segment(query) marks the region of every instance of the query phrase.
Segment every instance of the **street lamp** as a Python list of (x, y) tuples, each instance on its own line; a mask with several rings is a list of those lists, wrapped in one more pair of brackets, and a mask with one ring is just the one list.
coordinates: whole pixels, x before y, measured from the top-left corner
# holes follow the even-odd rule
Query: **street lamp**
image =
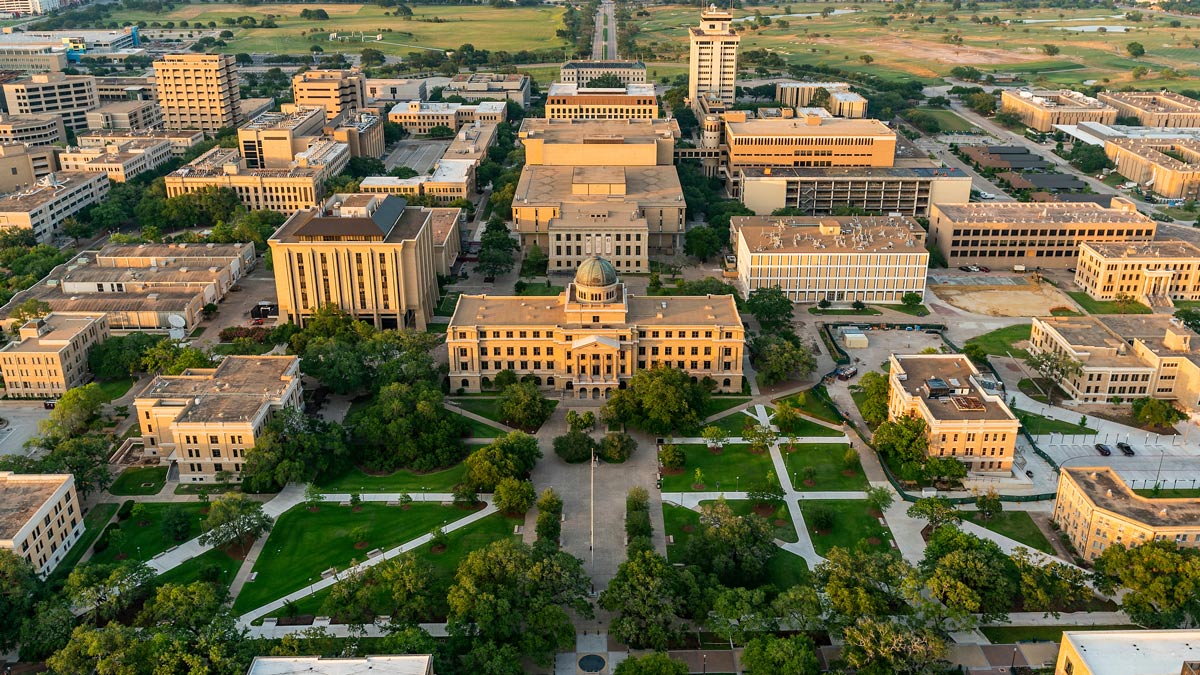
[(735, 492), (739, 492), (740, 490), (740, 475), (735, 477), (736, 482), (735, 483)]

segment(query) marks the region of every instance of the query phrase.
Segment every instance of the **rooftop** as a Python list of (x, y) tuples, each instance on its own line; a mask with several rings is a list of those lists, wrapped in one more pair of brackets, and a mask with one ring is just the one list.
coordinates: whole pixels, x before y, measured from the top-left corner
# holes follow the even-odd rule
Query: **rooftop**
[[(552, 326), (568, 328), (565, 311), (566, 291), (556, 297), (492, 296), (484, 295), (460, 295), (454, 315), (449, 322), (451, 326), (473, 325), (488, 326), (510, 325), (517, 326)], [(625, 295), (627, 306), (626, 325), (651, 326), (682, 326), (705, 325), (740, 326), (741, 319), (732, 295), (712, 296), (676, 296), (670, 297)]]
[[(36, 338), (24, 338), (19, 342), (8, 342), (0, 351), (10, 353), (35, 353), (58, 352), (77, 336), (103, 318), (100, 314), (88, 316), (73, 316), (57, 315), (52, 313), (43, 319)], [(37, 319), (26, 323), (22, 330), (32, 324), (37, 325)]]
[(736, 216), (731, 219), (730, 231), (739, 233), (751, 252), (784, 253), (806, 253), (820, 251), (848, 253), (870, 253), (894, 250), (898, 252), (924, 252), (925, 231), (916, 221), (906, 216), (892, 217), (832, 217), (750, 216)]
[(322, 207), (297, 211), (270, 238), (285, 243), (292, 243), (303, 240), (318, 243), (322, 241), (337, 242), (348, 236), (361, 241), (365, 239), (385, 243), (397, 243), (415, 238), (430, 217), (429, 211), (418, 207), (407, 207), (407, 201), (399, 196), (367, 193), (333, 195)]
[(737, 136), (775, 136), (799, 137), (822, 136), (870, 136), (894, 138), (896, 133), (877, 119), (865, 118), (845, 118), (814, 116), (776, 119), (774, 118), (763, 119), (755, 118), (737, 122), (731, 121), (725, 123), (730, 134)]
[(1074, 481), (1087, 498), (1095, 507), (1115, 513), (1137, 521), (1151, 527), (1195, 527), (1200, 520), (1200, 499), (1193, 498), (1173, 499), (1146, 498), (1134, 493), (1111, 467), (1062, 467), (1060, 481), (1070, 479)]
[(486, 153), (486, 149), (492, 145), (498, 133), (498, 126), (495, 124), (477, 122), (465, 125), (459, 131), (449, 146), (443, 154), (443, 159), (462, 159), (481, 160)]
[(603, 60), (573, 60), (564, 63), (560, 68), (567, 69), (602, 68), (603, 69), (619, 69), (632, 68), (645, 69), (645, 64), (641, 61)]
[(680, 134), (678, 122), (673, 119), (565, 120), (526, 117), (522, 122), (519, 134), (521, 138), (541, 138), (547, 144), (590, 143), (650, 143), (666, 137), (678, 138)]
[(20, 129), (34, 127), (43, 127), (49, 125), (56, 125), (61, 119), (61, 115), (22, 114), (12, 115), (14, 114), (0, 113), (0, 128)]
[(163, 402), (185, 400), (184, 409), (175, 420), (178, 422), (222, 422), (247, 421), (257, 416), (263, 406), (280, 400), (293, 380), (298, 374), (298, 356), (228, 356), (215, 368), (186, 370), (178, 376), (157, 376), (137, 399), (157, 399)]
[[(1038, 317), (1036, 320), (1055, 332), (1077, 352), (1086, 353), (1085, 367), (1150, 368), (1139, 359), (1129, 348), (1129, 341), (1094, 316), (1081, 316), (1079, 317)], [(1161, 338), (1163, 333), (1159, 332), (1156, 337)]]
[(845, 90), (850, 88), (849, 84), (845, 82), (780, 82), (776, 83), (776, 87), (785, 88), (823, 88), (829, 90)]
[(1200, 249), (1188, 242), (1180, 240), (1161, 240), (1150, 242), (1132, 242), (1128, 243), (1112, 242), (1082, 242), (1081, 245), (1090, 248), (1103, 257), (1123, 260), (1173, 258), (1200, 258)]
[(1063, 633), (1062, 642), (1073, 646), (1091, 675), (1181, 675), (1184, 663), (1200, 660), (1200, 630), (1121, 630), (1117, 631), (1067, 631)]
[[(643, 206), (684, 206), (683, 193), (674, 165), (658, 166), (592, 167), (525, 165), (516, 188), (513, 206), (518, 207), (529, 205), (558, 204), (565, 202), (635, 202)], [(598, 194), (575, 194), (575, 186), (588, 182), (617, 182), (616, 169), (624, 172), (625, 193), (620, 195)]]
[(1129, 92), (1107, 91), (1100, 94), (1103, 98), (1114, 101), (1147, 113), (1162, 113), (1177, 112), (1200, 113), (1200, 101), (1172, 92), (1164, 90), (1157, 92)]
[(280, 112), (264, 112), (243, 125), (238, 129), (251, 130), (293, 130), (313, 123), (314, 118), (319, 116), (322, 124), (324, 120), (325, 112), (323, 106), (296, 106), (296, 110), (288, 113)]
[(1193, 138), (1150, 139), (1119, 138), (1107, 140), (1106, 144), (1127, 150), (1140, 157), (1160, 166), (1177, 171), (1200, 171), (1200, 140)]
[(199, 244), (174, 243), (170, 244), (108, 244), (95, 253), (96, 259), (105, 258), (202, 258), (206, 259), (225, 258), (243, 258), (249, 244), (217, 244), (211, 243)]
[(443, 245), (449, 238), (459, 221), (461, 214), (461, 209), (453, 208), (436, 208), (422, 207), (422, 210), (429, 213), (429, 223), (432, 228), (432, 236), (435, 245)]
[(156, 106), (155, 102), (151, 100), (126, 100), (122, 101), (115, 101), (103, 104), (91, 112), (116, 113), (114, 114), (129, 113), (147, 107)]
[(436, 162), (433, 174), (429, 175), (429, 180), (435, 182), (461, 183), (467, 181), (469, 175), (476, 162), (470, 159), (449, 159), (443, 158)]
[(1016, 419), (1002, 400), (984, 391), (975, 380), (979, 373), (966, 357), (959, 354), (947, 355), (903, 355), (893, 354), (892, 358), (898, 366), (893, 365), (891, 375), (899, 382), (908, 395), (924, 401), (930, 413), (935, 419), (951, 421), (978, 421), (993, 420), (1012, 421)]
[(967, 174), (956, 168), (910, 167), (840, 167), (812, 168), (769, 167), (739, 167), (738, 172), (745, 178), (758, 178), (843, 179), (907, 178), (916, 179), (943, 177), (968, 179)]
[(9, 472), (0, 472), (0, 540), (11, 540), (30, 519), (34, 517), (42, 507), (64, 483), (73, 480), (70, 474), (16, 474)]
[(428, 655), (404, 655), (402, 656), (370, 656), (358, 658), (288, 657), (255, 657), (246, 675), (426, 675), (432, 672), (432, 657)]
[(551, 84), (547, 95), (551, 97), (560, 96), (628, 96), (655, 97), (655, 85), (647, 83), (632, 83), (616, 88), (589, 87), (585, 84), (556, 82)]
[(1114, 204), (1119, 204), (1122, 208), (1104, 208), (1089, 202), (1056, 203), (1052, 202), (1002, 202), (951, 204), (937, 204), (936, 207), (946, 219), (954, 222), (969, 223), (1022, 223), (1035, 225), (1042, 224), (1089, 223), (1145, 223), (1153, 225), (1153, 221), (1133, 208), (1131, 203), (1123, 199), (1114, 199)]
[(1068, 108), (1100, 110), (1112, 110), (1110, 106), (1092, 97), (1068, 89), (1052, 90), (1026, 90), (1022, 89), (1014, 92), (1006, 92), (1014, 95), (1038, 107), (1050, 109)]
[(38, 180), (36, 185), (25, 190), (0, 198), (0, 212), (31, 212), (59, 198), (65, 193), (88, 183), (109, 180), (105, 173), (58, 171)]

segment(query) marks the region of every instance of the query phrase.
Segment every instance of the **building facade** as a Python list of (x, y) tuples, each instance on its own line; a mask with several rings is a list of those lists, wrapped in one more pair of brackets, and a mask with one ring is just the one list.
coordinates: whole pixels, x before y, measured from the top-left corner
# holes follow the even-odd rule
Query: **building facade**
[(1117, 109), (1094, 98), (1067, 89), (1030, 91), (1026, 90), (1006, 90), (1002, 90), (1000, 111), (1016, 114), (1026, 126), (1042, 132), (1053, 132), (1055, 125), (1070, 125), (1082, 122), (1097, 122), (1103, 124), (1114, 124), (1118, 113)]
[(447, 204), (460, 200), (468, 200), (474, 197), (476, 188), (475, 175), (476, 163), (471, 160), (461, 160), (441, 159), (434, 164), (433, 173), (404, 179), (388, 176), (369, 176), (361, 181), (360, 190), (365, 193), (391, 194), (406, 198), (414, 198), (421, 197), (437, 204)]
[(246, 119), (239, 101), (240, 95), (237, 67), (233, 54), (168, 54), (154, 62), (155, 82), (157, 100), (162, 110), (165, 128), (174, 130), (195, 129), (210, 132), (238, 125)]
[(996, 266), (1023, 265), (1029, 267), (1068, 268), (1077, 265), (1080, 242), (1110, 242), (1133, 243), (1153, 241), (1157, 223), (1138, 211), (1134, 203), (1122, 198), (1114, 198), (1110, 209), (1088, 202), (1064, 203), (1041, 202), (935, 203), (930, 209), (929, 242), (939, 249), (951, 267), (972, 264)]
[(297, 356), (228, 356), (215, 368), (189, 369), (176, 376), (158, 376), (135, 398), (134, 403), (145, 450), (177, 465), (181, 483), (238, 481), (245, 461), (245, 456), (274, 414), (286, 408), (299, 408), (303, 405), (299, 360)]
[(1126, 675), (1134, 671), (1142, 675), (1197, 675), (1200, 671), (1200, 659), (1194, 653), (1197, 642), (1200, 638), (1200, 630), (1132, 630), (1063, 631), (1053, 675)]
[(396, 104), (388, 113), (389, 121), (402, 125), (406, 131), (419, 135), (427, 134), (436, 127), (445, 127), (456, 132), (463, 126), (477, 121), (488, 124), (499, 124), (507, 120), (507, 108), (503, 102), (493, 101), (482, 101), (473, 105), (466, 105), (458, 103), (411, 101)]
[(48, 46), (26, 45), (0, 45), (0, 69), (34, 73), (53, 72), (58, 72), (67, 67), (67, 58), (64, 50)]
[(18, 340), (10, 342), (0, 349), (0, 372), (3, 376), (5, 395), (12, 398), (57, 398), (69, 389), (85, 384), (90, 378), (88, 359), (91, 349), (109, 337), (108, 321), (103, 314), (76, 316), (60, 316), (52, 313), (43, 318), (27, 321), (18, 332)]
[(924, 246), (925, 232), (917, 222), (907, 217), (836, 217), (814, 218), (773, 216), (737, 216), (730, 219), (731, 245), (735, 252), (739, 288), (747, 294), (758, 288), (780, 287), (793, 302), (814, 303), (825, 300), (835, 303), (899, 304), (908, 292), (924, 297), (929, 255)]
[(484, 73), (477, 72), (456, 74), (443, 88), (443, 96), (456, 96), (468, 101), (513, 101), (526, 108), (529, 104), (531, 80), (528, 75), (517, 73)]
[(59, 115), (66, 128), (76, 130), (87, 129), (87, 112), (100, 106), (94, 78), (89, 75), (67, 75), (60, 72), (32, 74), (29, 78), (2, 84), (6, 111), (15, 115)]
[(640, 61), (602, 60), (577, 60), (564, 63), (560, 68), (560, 82), (585, 86), (595, 79), (607, 76), (614, 77), (624, 85), (633, 84), (641, 84), (646, 82), (646, 65)]
[(218, 147), (202, 155), (191, 163), (167, 175), (165, 182), (168, 197), (197, 192), (213, 187), (226, 187), (236, 192), (242, 203), (251, 209), (269, 209), (291, 214), (299, 210), (315, 207), (324, 199), (327, 179), (340, 173), (348, 163), (350, 157), (347, 145), (329, 140), (319, 140), (297, 155), (287, 168), (249, 168), (237, 150)]
[(867, 101), (864, 97), (851, 91), (849, 83), (841, 82), (782, 82), (776, 84), (776, 100), (791, 108), (803, 108), (811, 106), (819, 106), (835, 116), (849, 118), (866, 118)]
[(57, 148), (46, 146), (29, 146), (17, 143), (0, 143), (0, 193), (9, 193), (32, 188), (37, 180), (46, 176), (58, 169), (58, 157)]
[(616, 390), (624, 388), (637, 371), (649, 368), (676, 368), (698, 378), (711, 377), (719, 391), (741, 391), (744, 330), (733, 296), (702, 296), (646, 297), (629, 295), (613, 266), (601, 258), (591, 257), (579, 266), (573, 283), (556, 298), (538, 298), (461, 295), (447, 331), (451, 387), (475, 393), (502, 369), (533, 376), (539, 385), (575, 399), (606, 399)]
[(32, 230), (38, 243), (51, 244), (62, 235), (61, 226), (65, 219), (102, 200), (108, 192), (110, 185), (106, 173), (56, 172), (38, 180), (37, 184), (23, 191), (0, 197), (0, 230), (9, 228), (26, 229)]
[(294, 657), (277, 657), (255, 656), (246, 675), (295, 675), (299, 673), (307, 673), (311, 675), (348, 675), (370, 671), (375, 675), (433, 675), (433, 657), (429, 655), (403, 655), (399, 656), (370, 656), (358, 658), (330, 658), (310, 656)]
[(1075, 283), (1096, 300), (1111, 301), (1121, 294), (1128, 294), (1145, 305), (1170, 307), (1173, 300), (1200, 301), (1200, 248), (1180, 239), (1131, 244), (1085, 242), (1080, 244)]
[(39, 575), (44, 577), (52, 573), (86, 529), (72, 474), (18, 474), (0, 471), (0, 549), (6, 549), (28, 561)]
[(1200, 101), (1164, 90), (1157, 92), (1124, 92), (1108, 91), (1098, 93), (1096, 99), (1116, 109), (1119, 116), (1136, 117), (1140, 125), (1150, 127), (1200, 127)]
[(161, 130), (147, 131), (107, 130), (91, 130), (77, 135), (77, 142), (80, 147), (104, 147), (115, 143), (119, 144), (131, 140), (165, 140), (170, 144), (171, 154), (175, 157), (181, 157), (185, 155), (194, 147), (204, 141), (205, 137), (204, 131), (175, 131)]
[(151, 100), (129, 100), (116, 102), (105, 103), (87, 113), (87, 129), (123, 129), (137, 131), (157, 129), (162, 126), (163, 121), (162, 112), (157, 103)]
[(969, 202), (972, 178), (958, 169), (892, 168), (766, 168), (738, 169), (738, 181), (741, 203), (757, 214), (767, 215), (781, 208), (792, 208), (810, 216), (827, 215), (840, 208), (851, 207), (874, 213), (897, 213), (907, 216), (928, 216), (932, 204)]
[(0, 114), (0, 142), (7, 143), (20, 143), (41, 146), (59, 143), (65, 143), (67, 137), (63, 118), (58, 115), (18, 115)]
[(427, 82), (423, 79), (400, 79), (366, 78), (364, 86), (368, 103), (381, 102), (400, 102), (423, 101), (428, 99)]
[(553, 119), (653, 119), (658, 117), (658, 104), (654, 84), (636, 84), (626, 85), (622, 88), (587, 88), (581, 85), (561, 83), (552, 83), (548, 92), (545, 108), (545, 118)]
[(1163, 197), (1170, 199), (1200, 199), (1200, 140), (1189, 138), (1125, 138), (1107, 140), (1104, 144), (1105, 153), (1115, 165), (1115, 170), (1130, 180)]
[(979, 383), (979, 372), (969, 360), (961, 354), (905, 355), (892, 354), (889, 359), (889, 419), (894, 420), (906, 416), (918, 417), (927, 423), (928, 456), (953, 458), (966, 464), (969, 472), (1008, 474), (1011, 470), (1020, 423), (1009, 409), (1003, 398), (987, 391)]
[(366, 79), (358, 69), (321, 69), (303, 71), (292, 78), (293, 99), (296, 106), (321, 106), (325, 109), (326, 119), (331, 120), (341, 115), (363, 110), (367, 104)]
[(689, 29), (690, 52), (689, 61), (689, 102), (697, 112), (697, 116), (701, 116), (701, 99), (707, 96), (720, 101), (727, 107), (734, 104), (737, 69), (737, 59), (740, 35), (732, 29), (732, 15), (730, 11), (718, 8), (714, 3), (702, 11), (700, 25)]
[(125, 182), (135, 176), (154, 170), (173, 159), (170, 143), (163, 139), (131, 139), (120, 143), (113, 143), (103, 147), (94, 146), (77, 148), (59, 155), (59, 163), (64, 171), (75, 171), (87, 173), (103, 173), (115, 182)]

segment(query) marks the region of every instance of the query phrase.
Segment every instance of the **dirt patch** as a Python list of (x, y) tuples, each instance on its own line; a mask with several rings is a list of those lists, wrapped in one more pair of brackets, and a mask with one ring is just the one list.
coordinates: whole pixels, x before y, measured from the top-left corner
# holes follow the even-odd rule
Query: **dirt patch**
[(847, 477), (851, 477), (856, 476), (858, 472), (852, 469), (846, 469), (842, 471), (842, 475)]
[(443, 544), (435, 544), (430, 546), (430, 552), (433, 554), (439, 554), (444, 553), (447, 549), (447, 545)]
[(691, 488), (695, 491), (702, 491), (706, 488), (705, 484), (698, 483), (694, 483)]
[(1161, 428), (1147, 428), (1135, 421), (1130, 404), (1116, 405), (1106, 403), (1104, 404), (1083, 404), (1075, 407), (1080, 413), (1092, 417), (1099, 418), (1136, 428), (1141, 428), (1150, 432), (1163, 435), (1176, 435), (1180, 433), (1173, 427)]
[[(893, 34), (885, 38), (862, 40), (858, 41), (864, 46), (864, 51), (875, 53), (881, 52), (908, 55), (920, 54), (923, 59), (940, 63), (959, 65), (992, 65), (1040, 60), (1044, 56), (1031, 50), (1009, 50), (997, 48), (986, 48), (958, 45), (953, 45), (928, 41), (897, 38)], [(830, 38), (828, 42), (839, 42), (845, 38)]]
[(684, 533), (691, 533), (695, 531), (695, 526), (690, 524), (684, 524), (681, 528)]
[(771, 516), (775, 512), (775, 508), (769, 504), (757, 504), (752, 509), (754, 513), (764, 518)]
[(783, 527), (787, 525), (788, 521), (781, 519), (775, 519), (773, 522), (775, 527)]
[(977, 287), (941, 285), (929, 287), (938, 297), (953, 306), (973, 313), (1001, 317), (1052, 316), (1054, 309), (1063, 307), (1069, 300), (1062, 292), (1047, 283), (1039, 285)]
[(816, 485), (816, 481), (812, 479), (805, 479), (802, 481), (804, 485), (808, 487), (812, 487)]
[(708, 446), (709, 452), (714, 455), (719, 455), (723, 454), (723, 447), (719, 446)]
[(354, 544), (354, 548), (357, 550), (361, 550), (366, 549), (369, 544), (365, 541), (361, 541)]
[(663, 467), (661, 471), (662, 475), (680, 475), (685, 472), (683, 467), (675, 468), (667, 468)]
[(869, 537), (866, 541), (869, 545), (874, 546), (879, 546), (882, 542), (880, 538), (876, 537)]

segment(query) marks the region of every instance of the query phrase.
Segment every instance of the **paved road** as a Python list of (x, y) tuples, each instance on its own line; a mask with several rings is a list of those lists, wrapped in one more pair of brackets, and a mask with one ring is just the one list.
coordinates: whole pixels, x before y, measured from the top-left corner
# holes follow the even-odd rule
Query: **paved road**
[[(595, 32), (593, 40), (592, 60), (612, 60), (618, 58), (617, 45), (617, 25), (615, 15), (615, 3), (611, 0), (607, 0), (598, 7), (595, 23)], [(605, 32), (607, 28), (607, 40), (605, 40)]]
[(943, 165), (961, 170), (972, 178), (972, 189), (981, 192), (987, 192), (997, 195), (996, 201), (1016, 201), (1008, 195), (1004, 190), (978, 173), (969, 165), (959, 159), (943, 144), (934, 139), (926, 137), (922, 137), (913, 142), (921, 149), (936, 155)]

